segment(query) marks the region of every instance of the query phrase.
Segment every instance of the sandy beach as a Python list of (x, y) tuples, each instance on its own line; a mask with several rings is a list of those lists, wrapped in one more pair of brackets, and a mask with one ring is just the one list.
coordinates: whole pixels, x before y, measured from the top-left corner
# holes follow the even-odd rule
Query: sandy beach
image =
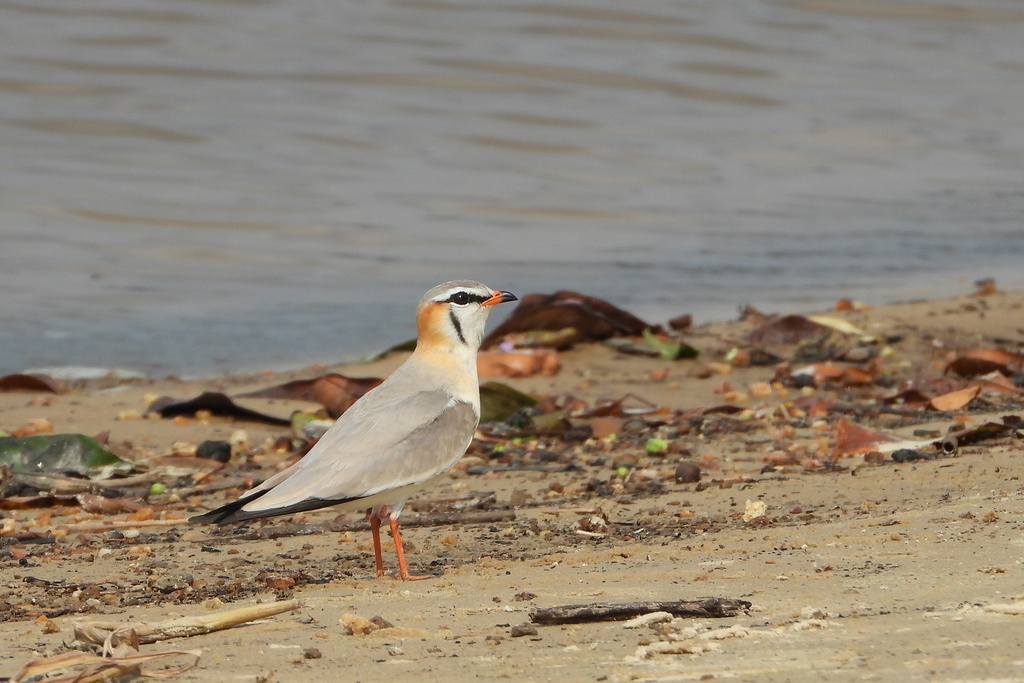
[[(400, 352), (369, 364), (198, 380), (94, 380), (59, 393), (0, 392), (0, 429), (109, 436), (110, 448), (149, 465), (150, 487), (134, 510), (90, 512), (89, 486), (35, 501), (4, 501), (0, 542), (0, 677), (12, 677), (27, 663), (70, 651), (74, 621), (151, 623), (298, 598), (300, 607), (249, 625), (139, 646), (142, 653), (199, 649), (199, 663), (174, 681), (429, 680), (620, 681), (641, 680), (1017, 680), (1024, 676), (1023, 506), (1021, 429), (1007, 416), (1022, 415), (1019, 356), (1024, 335), (1024, 291), (823, 312), (858, 328), (826, 341), (831, 360), (795, 361), (806, 349), (772, 347), (775, 362), (743, 366), (729, 350), (750, 350), (751, 318), (687, 329), (682, 338), (701, 351), (697, 359), (673, 361), (625, 354), (602, 344), (579, 344), (561, 353), (562, 369), (555, 376), (500, 379), (519, 391), (577, 406), (564, 432), (483, 425), (468, 455), (443, 483), (413, 499), (404, 518), (412, 570), (434, 576), (415, 583), (373, 578), (372, 545), (359, 517), (326, 510), (222, 528), (189, 525), (184, 518), (233, 499), (243, 488), (276, 472), (288, 456), (289, 428), (204, 414), (153, 419), (141, 417), (157, 396), (188, 399), (207, 391), (223, 392), (246, 408), (285, 418), (316, 405), (294, 400), (237, 398), (248, 391), (334, 371), (351, 377), (384, 376), (404, 358)], [(531, 611), (560, 605), (708, 599), (746, 600), (751, 606), (725, 618), (679, 618), (627, 629), (621, 620), (552, 625), (531, 624)], [(974, 381), (949, 369), (976, 348), (1008, 352), (1002, 389), (980, 384), (963, 406), (936, 400)], [(850, 425), (918, 444), (912, 459), (846, 438)], [(191, 450), (206, 440), (234, 441), (236, 453), (226, 465), (197, 466)], [(793, 380), (807, 364), (868, 372), (872, 380)], [(967, 436), (945, 450), (926, 445), (992, 422), (1011, 428)], [(626, 412), (587, 416), (581, 411), (624, 396)], [(927, 406), (905, 391), (910, 381), (933, 399)], [(120, 500), (137, 488), (112, 487), (105, 500)], [(700, 482), (687, 481), (685, 463), (700, 467)]]

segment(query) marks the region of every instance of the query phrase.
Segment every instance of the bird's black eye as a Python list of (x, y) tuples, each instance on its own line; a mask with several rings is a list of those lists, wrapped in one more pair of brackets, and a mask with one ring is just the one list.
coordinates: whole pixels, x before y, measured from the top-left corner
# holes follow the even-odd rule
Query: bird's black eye
[(457, 305), (466, 305), (470, 302), (470, 297), (468, 293), (464, 291), (460, 291), (453, 294), (452, 295), (449, 300), (453, 303)]

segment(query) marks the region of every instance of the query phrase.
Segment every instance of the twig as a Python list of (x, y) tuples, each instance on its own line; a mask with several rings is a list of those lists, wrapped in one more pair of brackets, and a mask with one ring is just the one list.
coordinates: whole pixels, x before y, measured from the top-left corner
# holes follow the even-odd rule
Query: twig
[(115, 634), (128, 636), (132, 631), (140, 644), (151, 643), (167, 639), (201, 635), (262, 619), (301, 607), (301, 600), (287, 600), (272, 603), (256, 605), (214, 614), (179, 618), (153, 624), (126, 623), (91, 621), (74, 621), (72, 625), (76, 640), (97, 645), (107, 644)]
[[(91, 533), (117, 529), (148, 527), (156, 527), (181, 526), (189, 524), (187, 519), (173, 519), (151, 520), (117, 520), (86, 522), (66, 525), (66, 529), (70, 532)], [(47, 529), (51, 531), (59, 525), (54, 525)]]
[(659, 602), (607, 603), (598, 603), (586, 605), (567, 605), (535, 610), (530, 613), (531, 620), (536, 623), (546, 625), (623, 620), (652, 612), (666, 612), (679, 617), (691, 617), (718, 618), (735, 616), (737, 612), (751, 608), (751, 603), (743, 600), (719, 598), (709, 598), (704, 600)]

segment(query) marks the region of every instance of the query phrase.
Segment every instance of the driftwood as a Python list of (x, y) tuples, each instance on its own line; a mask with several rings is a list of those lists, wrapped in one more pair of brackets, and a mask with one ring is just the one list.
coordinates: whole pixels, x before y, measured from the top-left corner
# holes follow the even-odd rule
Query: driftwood
[(743, 600), (719, 598), (709, 598), (703, 600), (656, 602), (610, 603), (599, 603), (584, 605), (567, 605), (535, 610), (530, 613), (531, 620), (535, 623), (546, 625), (623, 620), (652, 612), (666, 612), (679, 617), (712, 618), (730, 617), (751, 607), (751, 603)]

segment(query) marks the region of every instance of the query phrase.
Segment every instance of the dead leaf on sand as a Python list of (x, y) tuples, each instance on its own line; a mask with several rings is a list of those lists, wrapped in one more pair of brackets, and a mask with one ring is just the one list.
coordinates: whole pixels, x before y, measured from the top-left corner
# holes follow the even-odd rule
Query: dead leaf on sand
[(562, 290), (551, 294), (532, 294), (524, 296), (508, 318), (485, 338), (481, 348), (486, 349), (499, 343), (509, 334), (534, 332), (539, 330), (556, 331), (573, 328), (582, 341), (599, 341), (615, 336), (634, 336), (654, 327), (633, 315), (601, 299), (571, 291)]
[(261, 413), (238, 405), (228, 396), (219, 392), (204, 392), (195, 398), (186, 400), (180, 400), (169, 397), (161, 397), (152, 402), (144, 415), (158, 414), (162, 417), (193, 416), (199, 411), (207, 411), (211, 414), (246, 421), (250, 421), (281, 426), (290, 426), (290, 419), (279, 418)]
[(37, 373), (18, 373), (0, 377), (0, 392), (46, 392), (56, 394), (64, 393), (66, 386), (63, 382), (45, 374)]
[(852, 455), (863, 454), (876, 449), (879, 444), (899, 441), (894, 437), (884, 433), (866, 428), (851, 422), (844, 417), (837, 421), (834, 430), (834, 459), (844, 455)]
[(311, 379), (297, 380), (238, 395), (238, 398), (269, 398), (308, 401), (322, 405), (332, 417), (336, 418), (346, 411), (353, 403), (366, 393), (380, 384), (383, 380), (377, 377), (355, 378), (334, 373)]
[(977, 385), (973, 385), (938, 396), (932, 398), (929, 403), (929, 407), (936, 411), (945, 412), (951, 412), (960, 410), (966, 407), (981, 391), (981, 387)]
[(973, 350), (957, 358), (948, 364), (945, 369), (946, 373), (954, 373), (963, 377), (973, 377), (997, 371), (1007, 373), (1024, 368), (1024, 355), (1013, 353), (999, 349), (987, 348)]
[(822, 338), (830, 333), (831, 328), (813, 321), (804, 316), (794, 314), (784, 315), (775, 314), (769, 317), (749, 333), (749, 342), (755, 346), (782, 345), (789, 345)]

